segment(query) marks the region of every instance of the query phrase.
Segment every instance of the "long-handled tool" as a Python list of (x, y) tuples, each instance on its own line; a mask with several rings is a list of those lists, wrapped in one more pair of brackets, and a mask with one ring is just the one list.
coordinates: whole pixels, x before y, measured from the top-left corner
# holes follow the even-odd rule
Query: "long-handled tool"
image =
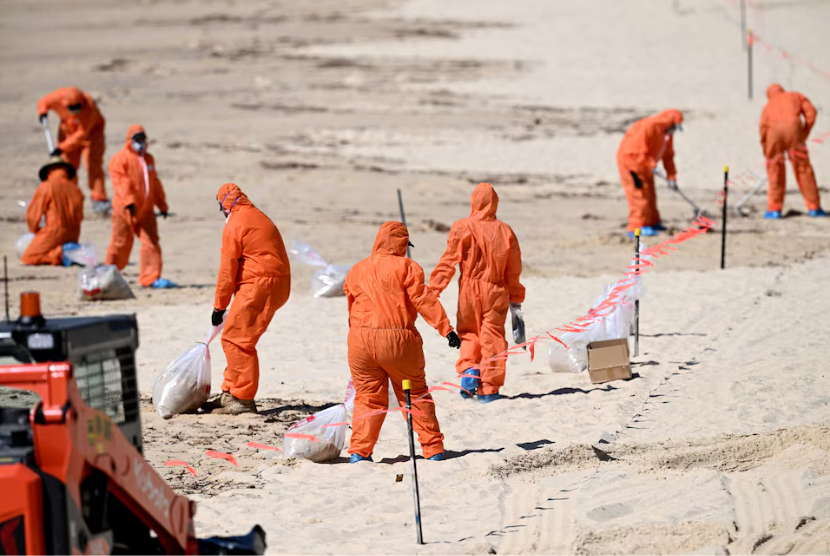
[(749, 215), (749, 210), (744, 208), (744, 206), (760, 189), (766, 185), (768, 179), (766, 176), (760, 177), (753, 172), (749, 172), (757, 181), (747, 193), (738, 201), (734, 207), (735, 213), (744, 217)]
[(50, 155), (55, 151), (55, 144), (52, 135), (51, 130), (48, 123), (48, 117), (44, 115), (40, 120), (43, 128), (47, 143), (48, 151)]
[[(678, 193), (687, 203), (691, 205), (695, 212), (694, 219), (696, 219), (702, 216), (707, 218), (711, 218), (711, 215), (706, 210), (701, 208), (693, 201), (675, 184), (675, 186), (672, 190)], [(665, 174), (664, 174), (658, 169), (653, 170), (654, 175), (659, 177), (667, 183), (670, 182)]]
[(402, 386), (405, 396), (405, 404), (407, 411), (406, 418), (408, 430), (408, 436), (411, 467), (413, 483), (413, 491), (415, 510), (415, 514), (416, 536), (418, 544), (423, 544), (422, 528), (420, 510), (420, 503), (417, 470), (415, 455), (412, 420), (411, 411), (412, 407), (411, 400), (411, 380), (402, 380)]

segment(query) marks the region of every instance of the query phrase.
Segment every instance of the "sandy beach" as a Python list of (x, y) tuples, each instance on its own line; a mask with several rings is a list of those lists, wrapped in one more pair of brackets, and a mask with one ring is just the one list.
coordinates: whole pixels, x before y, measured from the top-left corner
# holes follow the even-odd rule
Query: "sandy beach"
[[(736, 181), (729, 193), (732, 205), (765, 170), (757, 127), (767, 85), (775, 81), (808, 95), (820, 110), (813, 137), (830, 131), (830, 54), (822, 25), (830, 19), (830, 2), (749, 1), (748, 22), (761, 38), (754, 51), (754, 99), (747, 100), (746, 54), (741, 47), (738, 4), (727, 0), (596, 2), (432, 0), (203, 1), (73, 2), (9, 0), (0, 5), (0, 154), (5, 183), (0, 192), (0, 251), (8, 257), (12, 300), (22, 291), (40, 290), (45, 316), (136, 313), (140, 328), (138, 359), (146, 458), (174, 488), (197, 502), (197, 535), (245, 534), (257, 522), (265, 528), (271, 554), (687, 554), (828, 554), (830, 548), (830, 382), (822, 360), (829, 341), (830, 220), (809, 218), (789, 167), (784, 220), (764, 221), (765, 191), (753, 197), (746, 218), (730, 214), (726, 270), (720, 270), (720, 192), (725, 164)], [(343, 400), (349, 375), (346, 353), (348, 317), (345, 298), (313, 299), (310, 290), (311, 266), (292, 262), (292, 296), (260, 341), (260, 415), (157, 417), (150, 400), (153, 381), (176, 356), (204, 338), (210, 320), (223, 223), (214, 199), (219, 186), (232, 180), (274, 220), (285, 239), (308, 242), (333, 264), (350, 265), (369, 255), (379, 224), (398, 218), (397, 189), (403, 196), (416, 259), (429, 275), (443, 251), (450, 224), (469, 214), (469, 195), (477, 182), (490, 181), (500, 195), (499, 218), (512, 225), (522, 245), (528, 335), (542, 334), (586, 313), (603, 289), (624, 273), (634, 247), (625, 232), (627, 209), (614, 157), (622, 135), (635, 120), (673, 106), (685, 112), (684, 131), (675, 137), (678, 184), (717, 219), (716, 231), (686, 242), (645, 276), (639, 356), (632, 358), (633, 379), (593, 385), (586, 374), (552, 373), (545, 345), (510, 358), (503, 400), (484, 406), (445, 391), (433, 394), (449, 456), (443, 462), (418, 461), (425, 545), (416, 545), (405, 425), (399, 415), (388, 416), (371, 464), (349, 465), (347, 457), (321, 465), (246, 446), (250, 441), (278, 447), (292, 422)], [(18, 202), (30, 199), (47, 154), (35, 107), (42, 94), (72, 84), (92, 93), (107, 121), (107, 161), (122, 147), (129, 124), (144, 124), (173, 216), (159, 222), (165, 276), (183, 287), (159, 292), (138, 286), (138, 248), (124, 273), (136, 300), (86, 304), (76, 299), (78, 269), (23, 267), (14, 255), (14, 242), (27, 230)], [(420, 319), (429, 383), (456, 381), (454, 349)], [(658, 183), (659, 208), (672, 234), (688, 226), (694, 212), (681, 198)], [(92, 215), (84, 168), (80, 181), (88, 202), (81, 240), (93, 241), (102, 260), (110, 237), (110, 221)], [(821, 192), (829, 206), (830, 146), (830, 142), (808, 144)], [(211, 345), (214, 392), (218, 390), (226, 360), (218, 341)], [(458, 288), (450, 286), (440, 298), (454, 324)], [(204, 456), (209, 449), (232, 453), (239, 465)], [(197, 475), (163, 462), (186, 459)]]

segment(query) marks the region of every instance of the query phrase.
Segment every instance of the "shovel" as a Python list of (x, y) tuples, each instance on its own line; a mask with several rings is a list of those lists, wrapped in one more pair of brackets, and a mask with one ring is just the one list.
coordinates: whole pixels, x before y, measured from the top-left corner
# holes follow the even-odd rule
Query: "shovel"
[(48, 153), (50, 156), (55, 149), (55, 146), (51, 131), (48, 124), (48, 116), (43, 116), (40, 120), (43, 127), (47, 143)]
[[(691, 205), (695, 212), (694, 217), (692, 218), (696, 219), (702, 216), (707, 218), (711, 218), (710, 213), (700, 207), (695, 203), (678, 187), (673, 190), (678, 193), (687, 203)], [(666, 175), (662, 173), (659, 169), (655, 169), (653, 173), (659, 177), (667, 183), (670, 182), (669, 181)]]

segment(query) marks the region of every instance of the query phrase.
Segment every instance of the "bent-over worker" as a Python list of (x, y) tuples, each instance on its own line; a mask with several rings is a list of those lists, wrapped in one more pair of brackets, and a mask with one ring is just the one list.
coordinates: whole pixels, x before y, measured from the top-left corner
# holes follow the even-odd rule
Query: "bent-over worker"
[(676, 171), (674, 160), (673, 137), (675, 130), (682, 129), (683, 115), (679, 110), (671, 109), (640, 120), (633, 124), (625, 134), (617, 152), (617, 162), (621, 180), (629, 204), (628, 235), (633, 237), (636, 229), (640, 227), (642, 236), (653, 236), (666, 229), (661, 220), (657, 205), (653, 175), (658, 163), (662, 161), (670, 189), (677, 190)]
[(79, 168), (82, 160), (87, 169), (89, 187), (91, 194), (93, 212), (106, 213), (111, 209), (105, 189), (103, 164), (105, 147), (105, 121), (92, 97), (75, 87), (64, 87), (56, 90), (41, 98), (37, 106), (39, 120), (44, 121), (50, 110), (56, 112), (60, 118), (57, 146), (51, 155), (62, 155), (75, 169)]
[(289, 298), (291, 281), (289, 260), (280, 233), (268, 216), (254, 206), (236, 184), (228, 183), (220, 187), (217, 197), (221, 212), (226, 218), (222, 241), (220, 266), (218, 274), (214, 307), (211, 319), (212, 325), (217, 326), (222, 323), (226, 310), (230, 306), (222, 335), (222, 344), (227, 361), (220, 395), (206, 404), (205, 409), (221, 414), (257, 413), (255, 399), (259, 382), (259, 363), (256, 346), (277, 311)]
[(505, 335), (505, 322), (508, 310), (519, 311), (525, 296), (525, 288), (519, 281), (522, 270), (521, 252), (518, 241), (511, 227), (497, 219), (498, 196), (490, 183), (479, 183), (471, 195), (471, 212), (469, 217), (456, 221), (449, 232), (447, 247), (430, 277), (429, 286), (438, 295), (448, 287), (458, 264), (460, 270), (457, 327), (461, 342), (460, 357), (455, 368), (462, 377), (462, 397), (468, 398), (477, 393), (479, 402), (486, 403), (499, 399), (499, 392), (505, 381), (506, 365), (504, 358), (488, 361), (509, 347)]
[(347, 275), (344, 286), (349, 310), (348, 360), (356, 392), (353, 428), (349, 450), (352, 463), (371, 459), (386, 413), (360, 418), (371, 412), (388, 409), (390, 379), (399, 404), (404, 401), (403, 380), (411, 380), (412, 409), (418, 411), (411, 416), (425, 459), (442, 460), (444, 451), (443, 438), (426, 382), (422, 339), (415, 326), (417, 315), (421, 314), (427, 323), (448, 339), (450, 347), (457, 348), (460, 342), (436, 296), (424, 283), (424, 273), (420, 265), (405, 256), (409, 240), (407, 228), (401, 222), (386, 222), (381, 227), (375, 240), (372, 255), (356, 264)]

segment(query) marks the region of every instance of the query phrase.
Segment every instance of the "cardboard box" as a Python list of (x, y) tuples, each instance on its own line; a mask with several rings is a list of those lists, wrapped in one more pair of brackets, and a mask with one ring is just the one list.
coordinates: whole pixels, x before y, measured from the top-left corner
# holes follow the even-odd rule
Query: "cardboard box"
[(594, 342), (587, 345), (589, 368), (589, 373), (592, 383), (596, 384), (615, 380), (630, 379), (632, 375), (629, 359), (628, 342), (626, 338)]

